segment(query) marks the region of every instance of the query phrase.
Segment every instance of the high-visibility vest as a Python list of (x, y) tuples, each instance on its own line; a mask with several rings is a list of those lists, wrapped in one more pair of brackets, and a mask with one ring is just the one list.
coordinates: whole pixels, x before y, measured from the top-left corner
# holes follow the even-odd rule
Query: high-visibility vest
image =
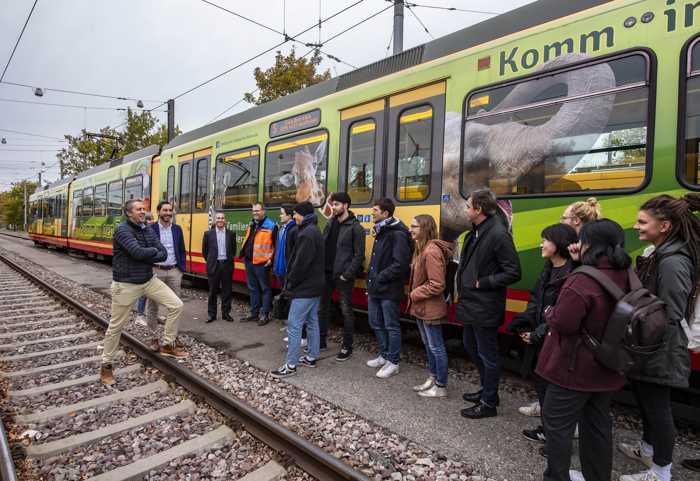
[[(253, 240), (252, 261), (253, 264), (264, 264), (270, 260), (271, 260), (274, 254), (273, 233), (275, 225), (273, 221), (266, 217), (256, 232)], [(245, 245), (250, 234), (252, 223), (247, 226), (243, 245)]]

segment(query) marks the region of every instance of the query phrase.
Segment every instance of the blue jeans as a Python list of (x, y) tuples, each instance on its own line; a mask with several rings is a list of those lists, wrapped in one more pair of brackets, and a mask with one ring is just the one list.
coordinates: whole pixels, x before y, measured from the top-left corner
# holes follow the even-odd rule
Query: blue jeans
[(145, 314), (145, 310), (147, 298), (144, 296), (140, 298), (139, 298), (137, 302), (137, 313), (142, 315)]
[(368, 318), (370, 327), (374, 330), (379, 346), (381, 356), (385, 359), (394, 364), (399, 364), (401, 345), (400, 314), (400, 303), (394, 300), (374, 298), (370, 296), (368, 298)]
[(312, 298), (295, 298), (291, 300), (287, 328), (288, 340), (287, 365), (291, 367), (297, 366), (300, 358), (300, 350), (302, 326), (306, 326), (307, 335), (309, 350), (308, 357), (315, 360), (320, 357), (320, 337), (318, 311), (321, 296)]
[(272, 290), (270, 286), (270, 268), (263, 265), (265, 264), (254, 264), (246, 260), (245, 265), (247, 281), (247, 286), (250, 293), (250, 299), (251, 305), (250, 312), (252, 316), (267, 315), (271, 312), (272, 296)]
[(463, 330), (463, 341), (465, 349), (471, 359), (476, 365), (479, 372), (482, 392), (481, 397), (481, 403), (494, 408), (498, 403), (498, 391), (501, 373), (501, 363), (498, 342), (498, 327), (484, 327), (469, 325), (464, 325)]
[(447, 386), (448, 376), (448, 359), (445, 347), (442, 331), (442, 326), (439, 324), (427, 324), (417, 318), (416, 322), (423, 342), (425, 346), (429, 372), (436, 380), (437, 385), (441, 387)]

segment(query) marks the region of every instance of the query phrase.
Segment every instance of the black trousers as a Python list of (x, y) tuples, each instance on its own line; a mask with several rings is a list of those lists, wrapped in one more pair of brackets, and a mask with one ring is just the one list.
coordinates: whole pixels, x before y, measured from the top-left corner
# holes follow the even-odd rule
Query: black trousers
[(630, 380), (636, 400), (641, 412), (643, 427), (643, 440), (654, 447), (653, 462), (658, 466), (666, 466), (672, 462), (673, 450), (676, 433), (671, 407), (670, 392), (670, 387), (646, 382)]
[(233, 265), (229, 262), (223, 261), (216, 264), (213, 274), (208, 277), (209, 292), (208, 297), (208, 317), (217, 317), (217, 296), (220, 292), (221, 298), (221, 308), (222, 316), (230, 315), (232, 296), (232, 283)]
[(498, 393), (501, 374), (501, 361), (498, 342), (498, 327), (485, 327), (470, 325), (463, 325), (463, 343), (466, 351), (470, 358), (476, 365), (480, 376), (481, 388), (482, 392), (481, 397), (481, 403), (491, 407), (496, 407), (499, 402), (499, 397)]
[(352, 294), (354, 285), (354, 281), (343, 281), (339, 279), (332, 280), (326, 279), (326, 283), (319, 308), (319, 318), (321, 346), (326, 346), (327, 335), (332, 311), (332, 294), (334, 289), (339, 293), (339, 304), (343, 320), (343, 347), (350, 350), (353, 348), (354, 337), (355, 315), (352, 306)]
[(574, 431), (577, 423), (579, 424), (579, 453), (584, 478), (588, 481), (611, 481), (613, 448), (612, 441), (612, 419), (610, 415), (610, 405), (613, 392), (584, 392), (570, 390), (550, 383), (546, 390), (545, 403), (542, 407), (546, 442), (547, 466), (543, 477), (543, 481), (570, 481), (569, 470), (570, 470)]

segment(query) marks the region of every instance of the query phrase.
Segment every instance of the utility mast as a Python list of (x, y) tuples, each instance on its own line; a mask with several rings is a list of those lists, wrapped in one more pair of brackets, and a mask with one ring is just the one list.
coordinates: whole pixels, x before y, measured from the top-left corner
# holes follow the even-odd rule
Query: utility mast
[(404, 12), (404, 0), (394, 0), (394, 15), (393, 38), (393, 54), (395, 55), (403, 51), (403, 34)]

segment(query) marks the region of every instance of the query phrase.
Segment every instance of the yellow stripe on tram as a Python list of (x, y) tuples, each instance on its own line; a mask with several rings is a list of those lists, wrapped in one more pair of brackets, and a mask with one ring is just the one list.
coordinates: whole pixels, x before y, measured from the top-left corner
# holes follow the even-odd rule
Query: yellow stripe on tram
[(425, 119), (432, 118), (432, 108), (422, 112), (416, 112), (418, 113), (402, 116), (400, 119), (400, 123), (403, 124), (414, 122)]
[(363, 125), (359, 125), (355, 127), (352, 128), (351, 133), (354, 135), (363, 133), (373, 131), (375, 130), (375, 126), (374, 122), (370, 122), (368, 123)]
[(327, 140), (328, 136), (326, 133), (320, 135), (301, 139), (270, 146), (267, 148), (267, 152), (275, 152), (299, 146), (311, 144)]
[(256, 156), (260, 155), (258, 149), (255, 149), (247, 151), (227, 156), (226, 156), (221, 160), (226, 161), (232, 161), (239, 160), (244, 158), (248, 158), (252, 156)]

